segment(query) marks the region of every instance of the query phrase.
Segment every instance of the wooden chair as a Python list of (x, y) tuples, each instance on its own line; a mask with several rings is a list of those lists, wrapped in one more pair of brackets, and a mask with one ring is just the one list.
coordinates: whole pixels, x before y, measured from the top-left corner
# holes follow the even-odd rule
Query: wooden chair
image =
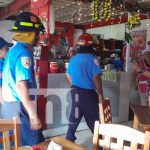
[[(93, 150), (98, 150), (100, 145), (102, 148), (103, 146), (103, 150), (141, 150), (150, 150), (150, 132), (148, 131), (145, 132), (145, 135), (144, 133), (129, 127), (123, 125), (113, 124), (99, 124), (99, 121), (96, 121), (95, 124), (93, 140)], [(117, 139), (115, 143), (113, 139)]]
[(50, 141), (52, 141), (58, 144), (62, 145), (63, 149), (64, 150), (88, 150), (86, 148), (72, 142), (64, 138), (60, 137), (54, 137), (50, 139), (52, 140)]
[[(2, 137), (0, 137), (0, 144), (2, 144), (4, 148), (2, 149), (7, 150), (17, 150), (17, 149), (20, 145), (20, 134), (19, 125), (18, 118), (14, 117), (13, 119), (0, 119), (0, 132), (2, 133)], [(10, 145), (11, 140), (12, 141), (14, 141), (14, 146), (13, 149)], [(12, 130), (13, 130), (14, 134), (13, 132), (13, 135), (9, 135), (9, 131)]]
[(112, 123), (112, 116), (110, 103), (110, 99), (108, 98), (107, 97), (104, 101), (99, 104), (100, 115), (100, 119), (101, 123)]

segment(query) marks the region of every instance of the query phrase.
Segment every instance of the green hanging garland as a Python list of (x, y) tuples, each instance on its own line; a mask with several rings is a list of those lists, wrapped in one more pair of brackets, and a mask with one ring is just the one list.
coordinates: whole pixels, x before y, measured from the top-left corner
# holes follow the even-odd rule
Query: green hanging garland
[(99, 20), (99, 9), (100, 1), (98, 0), (93, 0), (92, 4), (93, 6), (93, 19), (95, 20)]
[(111, 17), (112, 1), (110, 0), (104, 0), (103, 5), (103, 16), (106, 20), (106, 21), (110, 19)]
[(127, 27), (130, 31), (131, 30), (136, 27), (139, 27), (141, 25), (140, 18), (139, 14), (134, 14), (128, 18)]

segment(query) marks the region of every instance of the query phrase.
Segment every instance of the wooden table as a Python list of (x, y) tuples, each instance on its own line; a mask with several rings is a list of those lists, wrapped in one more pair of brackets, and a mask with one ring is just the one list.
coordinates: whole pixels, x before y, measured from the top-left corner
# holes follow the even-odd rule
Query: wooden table
[(72, 142), (61, 137), (54, 137), (50, 139), (49, 139), (44, 142), (38, 144), (37, 146), (41, 146), (42, 150), (47, 150), (48, 148), (48, 144), (49, 146), (50, 141), (53, 141), (58, 144), (62, 145), (63, 149), (64, 150), (88, 150), (86, 148), (76, 144)]
[(136, 130), (137, 128), (138, 130), (139, 126), (143, 128), (141, 129), (145, 131), (150, 131), (150, 106), (145, 106), (135, 105), (131, 105), (131, 107), (134, 113), (134, 119), (133, 126)]
[(48, 148), (49, 142), (50, 144), (50, 140), (51, 139), (47, 140), (46, 141), (39, 144), (36, 146), (40, 146), (42, 149), (43, 150), (47, 150)]

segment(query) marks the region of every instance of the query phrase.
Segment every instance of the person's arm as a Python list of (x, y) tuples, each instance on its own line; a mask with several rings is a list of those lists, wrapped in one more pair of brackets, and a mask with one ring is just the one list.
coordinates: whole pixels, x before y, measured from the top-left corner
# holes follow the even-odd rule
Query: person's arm
[(150, 78), (150, 71), (145, 70), (138, 65), (137, 63), (133, 63), (132, 66), (132, 67), (136, 73), (141, 73), (145, 76), (149, 78)]
[(36, 102), (35, 100), (31, 101), (32, 100), (29, 94), (29, 81), (33, 82), (32, 87), (32, 88), (36, 88), (36, 85), (34, 85), (35, 80), (33, 72), (34, 72), (33, 65), (34, 67), (34, 63), (33, 58), (30, 52), (31, 51), (27, 51), (27, 52), (22, 54), (18, 59), (16, 62), (15, 70), (16, 84), (16, 89), (19, 96), (19, 98), (26, 110), (29, 116), (30, 122), (30, 128), (34, 130), (37, 130), (41, 128), (41, 123), (37, 115), (37, 111)]
[(135, 89), (137, 89), (138, 85), (138, 72), (135, 70), (133, 70), (131, 74), (131, 86)]
[(103, 93), (102, 84), (102, 80), (100, 75), (97, 75), (93, 77), (93, 79), (97, 92), (99, 97), (99, 101), (102, 102), (104, 100)]
[(66, 72), (67, 78), (70, 84), (72, 84), (72, 80), (70, 75), (67, 73)]
[(66, 71), (66, 75), (68, 80), (71, 85), (72, 85), (72, 80), (71, 76), (72, 70), (73, 69), (71, 61), (73, 59), (71, 59), (69, 63), (68, 67)]
[(131, 84), (135, 90), (136, 88), (137, 90), (138, 84), (138, 76), (139, 72), (141, 69), (140, 65), (136, 62), (132, 62), (131, 65), (132, 69), (131, 78)]
[(41, 123), (37, 115), (37, 112), (36, 101), (30, 101), (29, 90), (28, 85), (28, 81), (24, 80), (25, 81), (18, 81), (16, 85), (17, 90), (23, 104), (23, 105), (28, 113), (29, 116), (31, 129), (36, 130), (40, 129), (42, 127), (41, 124)]
[(143, 75), (149, 78), (150, 78), (150, 71), (143, 70)]
[(103, 93), (102, 85), (102, 81), (101, 77), (102, 73), (101, 67), (100, 67), (98, 58), (96, 57), (94, 57), (93, 62), (91, 62), (92, 64), (91, 65), (92, 69), (91, 67), (92, 71), (92, 76), (93, 82), (97, 91), (99, 98), (99, 102), (102, 102), (104, 100)]
[(2, 86), (0, 86), (0, 104), (4, 103), (3, 102), (2, 91)]

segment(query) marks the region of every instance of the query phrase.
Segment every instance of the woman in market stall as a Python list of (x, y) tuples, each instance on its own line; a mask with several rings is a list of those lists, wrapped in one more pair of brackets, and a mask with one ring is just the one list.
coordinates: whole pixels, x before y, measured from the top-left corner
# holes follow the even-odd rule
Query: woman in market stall
[(148, 82), (150, 79), (150, 49), (146, 49), (142, 51), (143, 57), (143, 59), (141, 61), (137, 62), (133, 62), (132, 65), (133, 70), (133, 74), (132, 74), (134, 79), (135, 79), (134, 81), (136, 81), (136, 78), (138, 79), (138, 90), (140, 95), (141, 105), (145, 105), (144, 106), (148, 105), (148, 100), (147, 96), (148, 88)]

